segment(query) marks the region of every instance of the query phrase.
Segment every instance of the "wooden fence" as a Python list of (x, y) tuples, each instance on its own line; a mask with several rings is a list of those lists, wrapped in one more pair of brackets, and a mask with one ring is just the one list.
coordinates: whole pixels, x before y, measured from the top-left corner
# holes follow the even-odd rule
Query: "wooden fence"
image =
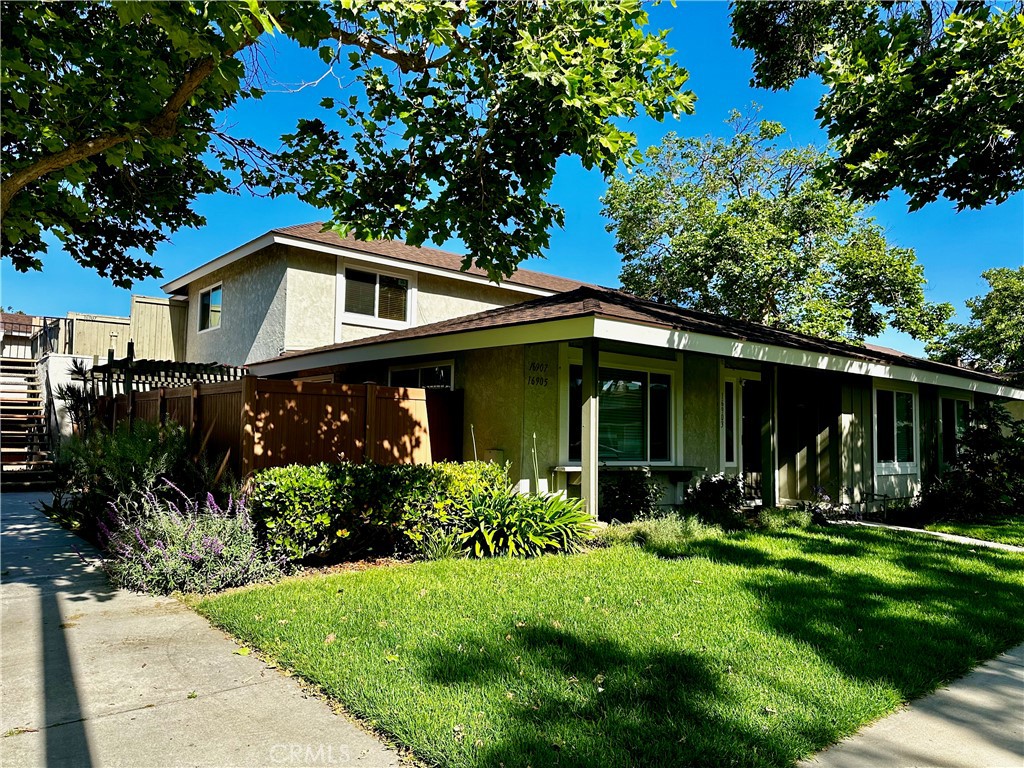
[(142, 420), (157, 423), (172, 421), (184, 426), (197, 447), (204, 446), (211, 456), (226, 456), (226, 462), (244, 477), (257, 469), (294, 463), (310, 464), (342, 458), (355, 462), (400, 463), (430, 463), (431, 457), (426, 396), (424, 389), (259, 379), (247, 376), (237, 381), (133, 392), (130, 405), (127, 395), (100, 398), (100, 412), (113, 424), (127, 420)]

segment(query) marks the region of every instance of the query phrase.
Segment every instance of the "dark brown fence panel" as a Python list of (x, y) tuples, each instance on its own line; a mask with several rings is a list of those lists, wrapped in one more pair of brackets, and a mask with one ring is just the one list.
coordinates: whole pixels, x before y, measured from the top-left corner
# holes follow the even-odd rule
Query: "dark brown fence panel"
[(134, 398), (134, 407), (133, 416), (135, 419), (154, 423), (160, 423), (161, 393), (160, 389), (143, 393), (137, 393)]
[(192, 395), (192, 387), (177, 387), (164, 390), (166, 421), (175, 423), (190, 429), (193, 420), (192, 413), (193, 400)]
[(240, 449), (239, 440), (243, 398), (243, 382), (236, 382), (198, 385), (198, 415), (193, 417), (197, 424), (197, 433), (195, 437), (200, 441), (199, 446), (205, 449), (210, 456), (218, 461), (225, 453), (229, 454), (229, 463), (237, 469)]
[(425, 391), (421, 389), (370, 386), (369, 390), (374, 394), (374, 411), (368, 432), (368, 440), (372, 445), (371, 460), (382, 464), (405, 463), (431, 463), (431, 452)]

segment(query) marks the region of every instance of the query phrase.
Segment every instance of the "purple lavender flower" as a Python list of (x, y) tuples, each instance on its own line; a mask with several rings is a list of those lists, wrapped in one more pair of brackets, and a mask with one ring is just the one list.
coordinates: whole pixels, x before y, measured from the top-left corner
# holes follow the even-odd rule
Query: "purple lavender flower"
[(146, 543), (143, 538), (139, 526), (135, 526), (134, 530), (135, 536), (138, 542), (145, 552), (150, 552), (150, 547)]

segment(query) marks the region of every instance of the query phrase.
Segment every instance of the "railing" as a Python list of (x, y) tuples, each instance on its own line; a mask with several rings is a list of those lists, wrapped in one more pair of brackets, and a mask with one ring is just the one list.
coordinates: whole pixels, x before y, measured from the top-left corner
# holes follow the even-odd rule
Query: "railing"
[(38, 360), (51, 353), (70, 354), (72, 347), (72, 321), (67, 318), (31, 316), (21, 316), (5, 314), (0, 322), (0, 357), (11, 359)]

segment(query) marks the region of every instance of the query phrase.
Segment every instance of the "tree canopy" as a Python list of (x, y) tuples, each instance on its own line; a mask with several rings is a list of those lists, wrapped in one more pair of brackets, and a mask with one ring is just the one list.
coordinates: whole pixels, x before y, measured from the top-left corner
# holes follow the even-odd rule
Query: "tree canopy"
[(927, 349), (930, 356), (943, 362), (965, 365), (995, 372), (1007, 373), (1019, 381), (1024, 379), (1024, 266), (1016, 269), (996, 268), (981, 273), (990, 286), (987, 294), (967, 300), (971, 318), (967, 324), (951, 324), (944, 335), (930, 344)]
[[(550, 226), (562, 223), (563, 212), (545, 199), (559, 157), (573, 156), (608, 175), (639, 158), (634, 134), (621, 128), (619, 119), (645, 113), (657, 119), (693, 111), (694, 96), (683, 89), (688, 74), (670, 60), (664, 32), (650, 32), (639, 0), (597, 0), (575, 3), (486, 3), (481, 0), (346, 1), (330, 4), (231, 0), (227, 2), (2, 4), (3, 253), (21, 270), (41, 268), (47, 232), (57, 237), (76, 260), (121, 284), (160, 273), (159, 266), (126, 253), (136, 247), (151, 255), (171, 231), (205, 223), (192, 206), (199, 195), (251, 185), (275, 195), (291, 193), (328, 211), (333, 226), (362, 238), (402, 237), (414, 244), (459, 236), (468, 248), (467, 258), (500, 279), (547, 244)], [(321, 117), (303, 116), (278, 150), (224, 131), (218, 117), (241, 98), (262, 98), (260, 50), (273, 34), (317, 52), (325, 67), (351, 69), (348, 87), (323, 100)]]
[(1024, 3), (958, 2), (802, 2), (798, 0), (741, 1), (733, 4), (734, 44), (754, 51), (754, 84), (771, 89), (789, 89), (797, 79), (817, 73), (827, 87), (816, 114), (839, 153), (826, 168), (826, 176), (868, 201), (880, 200), (896, 187), (906, 191), (912, 211), (942, 196), (956, 203), (959, 209), (1001, 202), (1024, 187), (1024, 100), (1020, 83), (1024, 82)]
[(731, 138), (682, 138), (672, 134), (646, 152), (646, 162), (632, 173), (622, 173), (613, 180), (602, 202), (624, 263), (621, 279), (625, 289), (639, 296), (828, 338), (859, 341), (891, 326), (921, 339), (934, 336), (952, 312), (951, 306), (925, 301), (923, 269), (913, 251), (888, 244), (879, 225), (864, 215), (864, 205), (838, 194), (817, 180), (815, 171), (828, 157), (816, 148), (788, 145), (782, 125), (733, 112), (730, 121), (735, 133)]

